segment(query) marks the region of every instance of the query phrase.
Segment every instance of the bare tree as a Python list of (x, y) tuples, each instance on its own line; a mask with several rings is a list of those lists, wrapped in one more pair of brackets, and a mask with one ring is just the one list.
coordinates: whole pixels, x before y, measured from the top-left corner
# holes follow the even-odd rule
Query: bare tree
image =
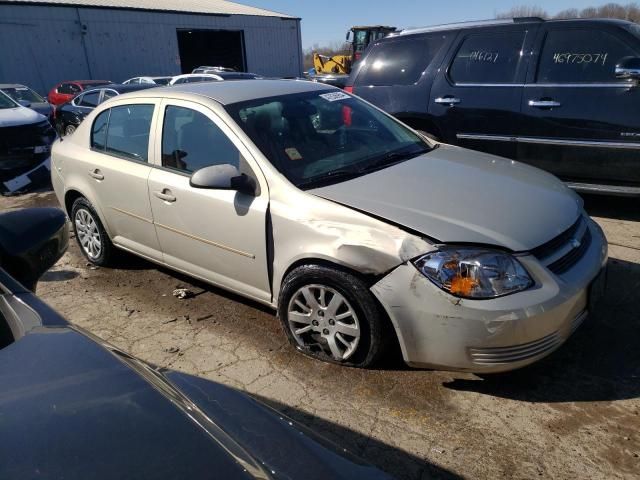
[(561, 19), (572, 18), (613, 18), (627, 20), (640, 23), (640, 8), (637, 3), (631, 3), (624, 5), (616, 3), (610, 3), (597, 7), (590, 7), (582, 9), (572, 8), (561, 11), (551, 17), (545, 10), (537, 6), (522, 6), (514, 7), (506, 12), (497, 14), (495, 18), (533, 17)]
[(500, 19), (504, 19), (520, 17), (532, 17), (549, 18), (548, 13), (543, 9), (537, 6), (527, 6), (523, 5), (521, 6), (517, 6), (512, 8), (506, 12), (497, 14), (496, 18)]

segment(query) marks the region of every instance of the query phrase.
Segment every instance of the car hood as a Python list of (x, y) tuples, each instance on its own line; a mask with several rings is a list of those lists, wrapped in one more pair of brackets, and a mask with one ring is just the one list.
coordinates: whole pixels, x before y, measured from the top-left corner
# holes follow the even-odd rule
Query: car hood
[(582, 212), (582, 200), (555, 177), (538, 169), (509, 160), (444, 144), (424, 155), (351, 180), (308, 191), (315, 195), (361, 211), (418, 232), (436, 241), (446, 243), (472, 243), (499, 246), (515, 251), (526, 251), (545, 243), (570, 227)]
[(0, 109), (0, 128), (3, 127), (26, 125), (38, 123), (47, 119), (44, 116), (29, 108), (20, 106), (20, 107), (4, 109)]
[(390, 478), (373, 467), (356, 461), (336, 448), (332, 449), (264, 405), (233, 389), (202, 379), (175, 372), (160, 370), (103, 343), (96, 337), (64, 324), (59, 317), (30, 294), (23, 294), (23, 299), (47, 320), (42, 327), (35, 327), (22, 338), (0, 351), (0, 450), (12, 452), (0, 464), (0, 478), (31, 478), (36, 471), (42, 478), (91, 479), (139, 478), (196, 479), (212, 478), (309, 479)]
[(47, 102), (36, 102), (38, 103), (33, 103), (27, 108), (29, 108), (46, 117), (47, 117), (53, 112), (53, 108), (52, 105)]

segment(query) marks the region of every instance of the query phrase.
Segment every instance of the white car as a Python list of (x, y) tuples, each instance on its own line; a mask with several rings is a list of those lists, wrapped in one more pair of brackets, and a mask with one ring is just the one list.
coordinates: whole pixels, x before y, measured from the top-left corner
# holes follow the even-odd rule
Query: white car
[(169, 83), (169, 85), (217, 81), (240, 80), (249, 80), (262, 79), (262, 77), (254, 73), (240, 72), (232, 72), (218, 71), (220, 72), (212, 73), (186, 74), (174, 77)]
[(122, 82), (122, 84), (151, 84), (164, 85), (168, 85), (173, 77), (171, 76), (158, 76), (154, 77), (146, 76), (140, 77), (135, 77)]

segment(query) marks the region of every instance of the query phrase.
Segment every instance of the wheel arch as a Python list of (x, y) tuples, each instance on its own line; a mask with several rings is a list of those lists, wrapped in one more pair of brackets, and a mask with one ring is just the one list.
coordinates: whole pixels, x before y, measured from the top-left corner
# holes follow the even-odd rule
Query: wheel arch
[(96, 212), (105, 230), (111, 239), (111, 233), (108, 225), (100, 208), (94, 200), (89, 196), (84, 193), (79, 189), (75, 188), (69, 188), (64, 195), (64, 207), (68, 217), (73, 221), (72, 216), (72, 208), (75, 201), (79, 198), (85, 198), (91, 205)]

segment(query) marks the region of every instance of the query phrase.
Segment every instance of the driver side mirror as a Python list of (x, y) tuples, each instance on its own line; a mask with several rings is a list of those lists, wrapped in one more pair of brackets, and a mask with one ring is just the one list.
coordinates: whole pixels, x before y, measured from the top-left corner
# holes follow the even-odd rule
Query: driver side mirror
[(247, 195), (257, 196), (257, 188), (256, 181), (252, 178), (242, 173), (234, 166), (230, 164), (221, 164), (219, 165), (214, 165), (202, 168), (193, 173), (190, 179), (190, 186), (196, 188), (230, 190), (234, 190)]
[(25, 287), (34, 291), (39, 278), (61, 258), (68, 246), (69, 234), (65, 213), (61, 210), (56, 208), (29, 208), (0, 214), (0, 267)]
[(352, 32), (353, 31), (349, 30), (346, 35), (346, 41), (350, 41), (352, 33)]
[(18, 100), (18, 102), (21, 106), (29, 108), (31, 105), (31, 103), (29, 101), (25, 100)]
[(640, 81), (640, 58), (636, 57), (625, 57), (619, 61), (615, 68), (615, 75), (617, 79), (622, 79), (627, 80), (636, 84)]

